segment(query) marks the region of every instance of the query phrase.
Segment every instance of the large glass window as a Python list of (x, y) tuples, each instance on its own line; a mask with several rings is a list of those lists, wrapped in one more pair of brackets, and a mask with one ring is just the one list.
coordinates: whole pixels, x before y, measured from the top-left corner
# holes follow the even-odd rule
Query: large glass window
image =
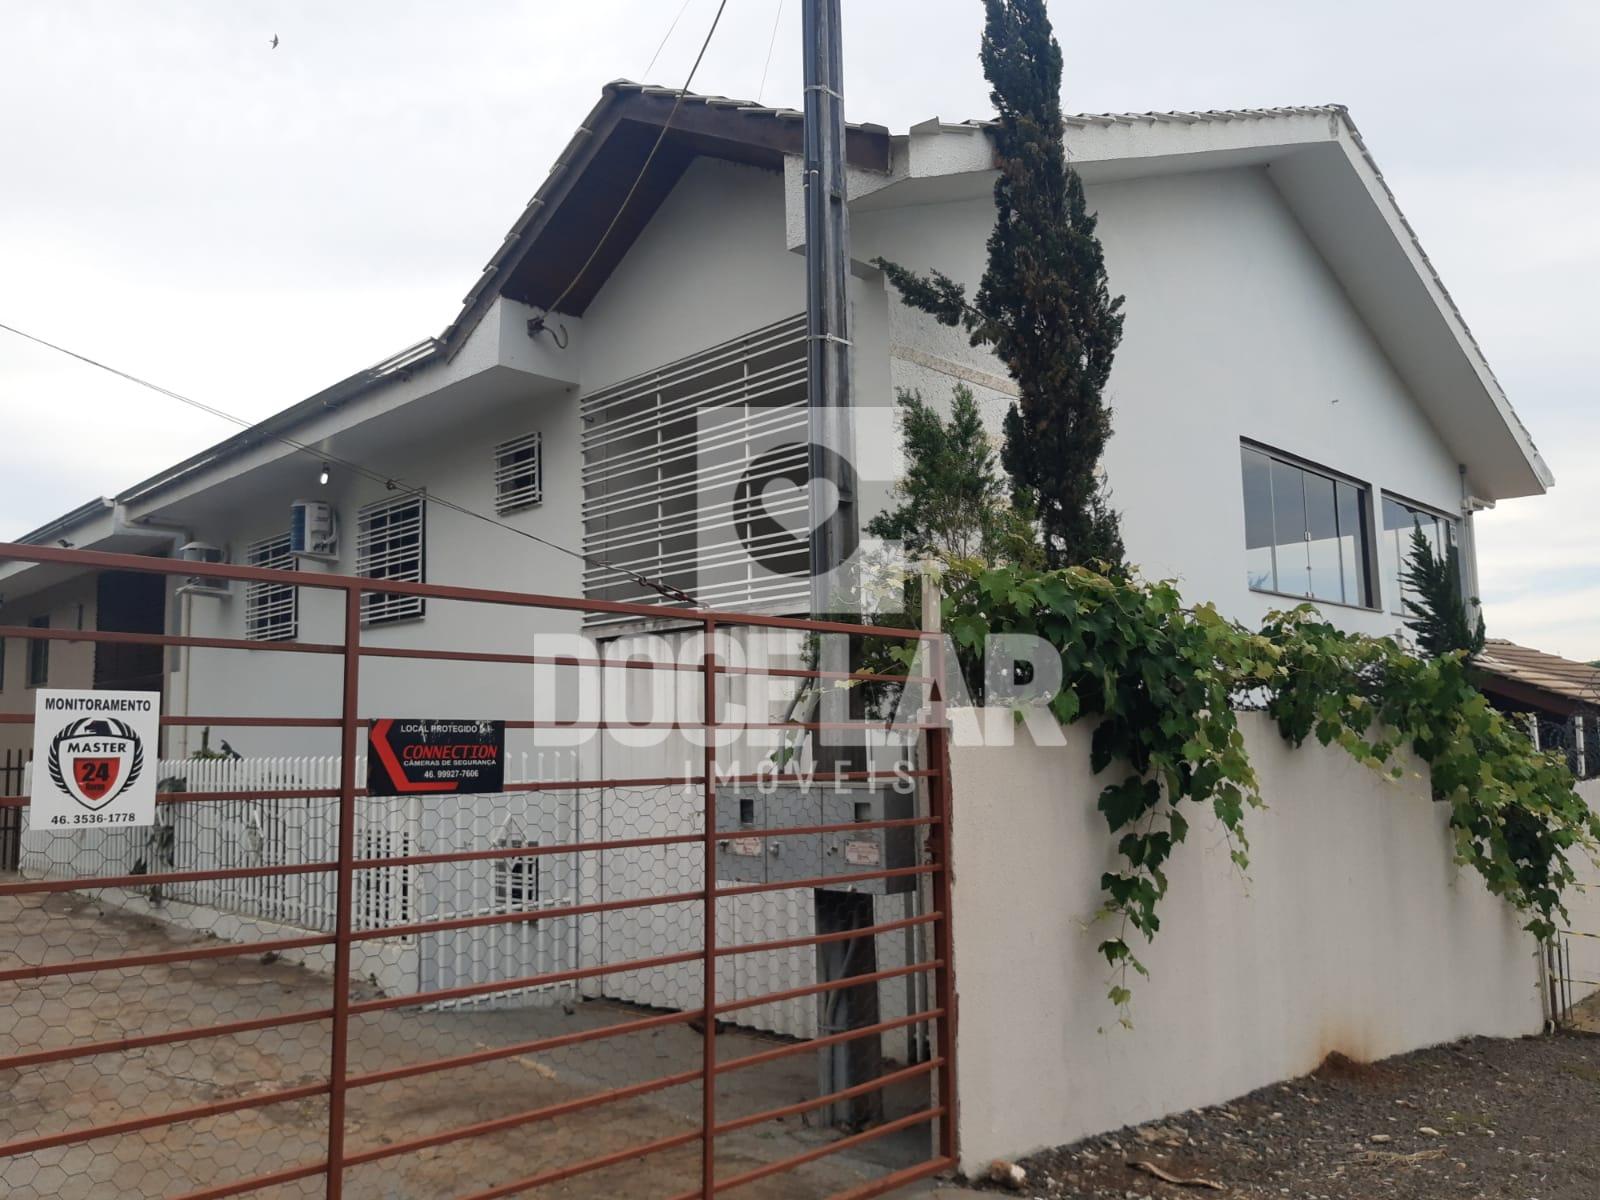
[(1246, 567), (1248, 584), (1252, 589), (1362, 606), (1372, 605), (1367, 493), (1361, 486), (1311, 469), (1248, 446), (1241, 449), (1246, 529)]
[(1413, 547), (1413, 532), (1419, 528), (1435, 556), (1444, 554), (1447, 547), (1456, 543), (1456, 522), (1450, 518), (1419, 508), (1386, 495), (1383, 499), (1383, 534), (1380, 546), (1385, 594), (1384, 601), (1394, 613), (1405, 613), (1405, 600), (1417, 601), (1416, 593), (1404, 583), (1403, 576), (1408, 570)]

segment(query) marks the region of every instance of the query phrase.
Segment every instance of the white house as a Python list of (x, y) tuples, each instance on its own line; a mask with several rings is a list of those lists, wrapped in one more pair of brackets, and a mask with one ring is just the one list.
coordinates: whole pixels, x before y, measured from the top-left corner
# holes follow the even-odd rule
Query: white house
[[(804, 514), (805, 345), (800, 113), (618, 82), (606, 90), (444, 331), (121, 493), (83, 506), (20, 540), (163, 556), (190, 542), (210, 543), (235, 562), (610, 599), (659, 600), (636, 576), (661, 581), (715, 607), (803, 612)], [(1553, 481), (1342, 107), (1070, 117), (1068, 143), (1100, 221), (1112, 288), (1126, 296), (1126, 328), (1109, 389), (1116, 430), (1105, 461), (1131, 560), (1245, 621), (1311, 597), (1343, 627), (1383, 634), (1399, 626), (1399, 543), (1415, 523), (1459, 540), (1473, 569), (1471, 513), (1485, 503), (1543, 492)], [(973, 387), (996, 426), (1013, 387), (990, 354), (901, 304), (870, 261), (879, 256), (977, 284), (992, 220), (992, 151), (983, 124), (927, 121), (899, 135), (869, 124), (848, 129), (854, 347), (863, 519), (884, 503), (893, 474), (893, 394), (905, 387), (942, 399), (958, 381)], [(37, 686), (163, 686), (169, 715), (337, 716), (338, 656), (147, 650), (59, 641), (30, 650), (14, 639), (0, 657), (0, 712), (30, 712)], [(0, 624), (337, 643), (342, 631), (338, 597), (312, 589), (237, 586), (224, 596), (48, 565), (0, 564)], [(369, 657), (362, 662), (363, 711), (393, 716), (533, 717), (550, 696), (515, 668)], [(373, 595), (362, 612), (367, 644), (508, 651), (539, 635), (580, 633), (581, 617)], [(607, 743), (585, 746), (584, 778), (658, 774), (680, 747)], [(244, 756), (331, 755), (333, 730), (228, 729)], [(302, 499), (330, 504), (339, 524), (330, 556), (296, 558), (289, 543), (291, 504)], [(693, 828), (695, 796), (623, 811), (659, 831)], [(635, 861), (628, 886), (654, 888), (697, 864)], [(756, 922), (806, 933), (810, 908), (775, 903)], [(540, 820), (590, 837), (593, 812), (577, 802)], [(655, 1004), (695, 1004), (659, 979), (641, 978), (633, 995)], [(779, 717), (785, 696), (750, 677), (740, 699)], [(811, 1032), (809, 1007), (762, 1018), (784, 1032)], [(188, 759), (199, 731), (169, 729), (166, 758)], [(590, 634), (626, 640), (649, 626), (597, 621)], [(21, 755), (27, 726), (0, 724), (0, 747)], [(765, 491), (764, 519), (751, 521), (750, 492)], [(555, 738), (542, 733), (519, 749), (550, 750)], [(561, 888), (587, 897), (576, 867)], [(812, 969), (801, 952), (790, 977)]]
[[(611, 83), (445, 331), (124, 492), (69, 513), (22, 540), (163, 555), (191, 539), (222, 547), (230, 561), (291, 565), (286, 537), (292, 500), (328, 501), (341, 523), (336, 557), (299, 568), (644, 600), (659, 598), (623, 577), (442, 506), (458, 503), (558, 544), (671, 583), (711, 605), (799, 611), (804, 581), (751, 560), (783, 565), (797, 542), (734, 527), (733, 486), (752, 459), (776, 475), (797, 458), (805, 395), (799, 114), (713, 97), (686, 96), (620, 219), (611, 221), (675, 104), (669, 90)], [(1382, 634), (1399, 625), (1398, 543), (1416, 521), (1460, 539), (1472, 569), (1471, 511), (1488, 502), (1542, 492), (1553, 480), (1342, 107), (1070, 117), (1069, 147), (1098, 213), (1112, 287), (1126, 296), (1126, 331), (1110, 385), (1116, 429), (1105, 462), (1132, 561), (1246, 621), (1309, 596), (1346, 627)], [(849, 129), (854, 334), (865, 516), (885, 495), (894, 389), (945, 397), (956, 380), (970, 384), (997, 422), (1012, 388), (996, 361), (899, 301), (868, 262), (879, 255), (977, 283), (991, 220), (992, 152), (982, 124), (928, 121), (898, 135), (868, 124)], [(334, 691), (302, 673), (334, 669), (265, 654), (227, 670), (174, 653), (164, 662), (168, 712), (291, 712)], [(159, 607), (63, 569), (8, 564), (0, 574), (0, 622), (152, 629)], [(168, 597), (166, 629), (249, 638), (337, 640), (337, 615), (323, 595), (245, 589), (229, 598)], [(440, 646), (503, 643), (535, 628), (436, 605), (373, 599), (369, 638)], [(56, 643), (44, 654), (15, 646), (0, 670), (0, 706), (26, 709), (31, 686), (151, 675), (152, 661), (108, 667), (85, 647)], [(469, 686), (473, 712), (518, 699), (478, 671)], [(460, 683), (446, 670), (427, 680), (433, 709), (458, 708)], [(404, 482), (398, 491), (335, 465), (323, 486), (318, 452)], [(768, 504), (781, 523), (804, 516), (800, 490)], [(314, 448), (310, 456), (272, 439), (277, 434)], [(528, 322), (555, 303), (541, 333)]]

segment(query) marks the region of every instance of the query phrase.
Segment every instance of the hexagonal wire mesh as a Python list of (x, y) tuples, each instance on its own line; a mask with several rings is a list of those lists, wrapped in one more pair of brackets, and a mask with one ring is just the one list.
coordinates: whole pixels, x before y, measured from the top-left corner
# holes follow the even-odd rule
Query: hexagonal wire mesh
[[(340, 639), (321, 642), (0, 627), (2, 637), (170, 646), (188, 678), (202, 678), (198, 654), (217, 661), (219, 712), (167, 714), (155, 825), (76, 831), (29, 827), (25, 782), (8, 772), (0, 811), (21, 815), (13, 862), (0, 864), (0, 1172), (8, 1197), (511, 1196), (559, 1183), (565, 1196), (873, 1196), (952, 1164), (954, 1143), (942, 729), (921, 707), (908, 719), (806, 720), (805, 700), (844, 681), (808, 665), (817, 623), (613, 604), (605, 612), (679, 625), (680, 633), (619, 635), (583, 651), (584, 601), (404, 584), (406, 594), (561, 619), (560, 652), (523, 654), (528, 631), (485, 619), (471, 627), (518, 651), (432, 645), (426, 629), (362, 630), (359, 579), (218, 566), (219, 579), (321, 589), (342, 606)], [(359, 731), (383, 714), (467, 709), (492, 702), (508, 728), (504, 783), (487, 794), (367, 795)], [(95, 570), (186, 572), (170, 561), (0, 544), (0, 560), (49, 561)], [(211, 729), (253, 737), (272, 754), (209, 751)], [(254, 711), (268, 694), (293, 697), (305, 714)], [(878, 680), (892, 691), (931, 683), (928, 675)], [(532, 673), (534, 685), (502, 687), (494, 673)], [(270, 680), (264, 664), (321, 667)], [(851, 750), (818, 752), (835, 730)], [(32, 722), (0, 713), (0, 733)]]

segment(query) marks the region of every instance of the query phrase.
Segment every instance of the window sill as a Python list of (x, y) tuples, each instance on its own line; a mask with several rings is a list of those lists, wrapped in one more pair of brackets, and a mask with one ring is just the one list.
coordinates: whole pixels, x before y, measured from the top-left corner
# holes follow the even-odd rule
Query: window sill
[(371, 621), (364, 619), (360, 623), (362, 629), (382, 629), (397, 626), (419, 624), (426, 620), (426, 613), (384, 618)]
[(1382, 607), (1356, 604), (1282, 592), (1264, 588), (1248, 587), (1252, 594), (1275, 597), (1318, 606), (1326, 605), (1357, 612), (1380, 615), (1385, 615)]

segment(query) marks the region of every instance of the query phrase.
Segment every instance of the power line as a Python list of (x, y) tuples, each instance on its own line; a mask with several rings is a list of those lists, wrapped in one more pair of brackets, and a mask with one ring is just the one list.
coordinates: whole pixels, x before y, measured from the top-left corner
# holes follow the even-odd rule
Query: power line
[(401, 479), (279, 433), (269, 431), (246, 419), (0, 321), (0, 329), (155, 392), (209, 415), (254, 432), (325, 464), (335, 464), (361, 477), (383, 485), (386, 489), (423, 493), (431, 503), (512, 533), (601, 569), (613, 571), (667, 598), (696, 607), (703, 607), (697, 599), (672, 585), (656, 581), (628, 568), (617, 566), (602, 558), (569, 548), (438, 495), (424, 487), (412, 485)]
[(651, 71), (654, 67), (661, 53), (688, 7), (692, 0), (683, 0), (683, 4), (681, 5), (656, 49), (640, 78), (642, 82), (647, 82)]
[(776, 40), (780, 25), (785, 0), (778, 0), (773, 27), (760, 84), (757, 90), (756, 101), (759, 105), (763, 97), (765, 85), (769, 72)]
[[(1, 322), (0, 328), (216, 417), (260, 434), (319, 461), (333, 463), (393, 490), (423, 491), (432, 503), (518, 535), (601, 569), (612, 571), (662, 596), (695, 607), (703, 607), (697, 599), (673, 585), (654, 580), (628, 568), (617, 566), (602, 558), (571, 549), (420, 488), (405, 484), (402, 480), (280, 434), (258, 428), (255, 423)], [(555, 312), (593, 264), (629, 206), (666, 137), (719, 26), (728, 1), (721, 0), (682, 87), (677, 92), (672, 107), (639, 172), (596, 245), (566, 287), (544, 311)], [(686, 0), (657, 50), (658, 55), (690, 2)], [(530, 333), (543, 325), (542, 317), (530, 322)]]
[(564, 289), (545, 309), (546, 313), (555, 312), (588, 271), (609, 239), (643, 181), (677, 114), (715, 34), (728, 1), (721, 0), (683, 86), (678, 90), (672, 107), (636, 178), (592, 251)]

